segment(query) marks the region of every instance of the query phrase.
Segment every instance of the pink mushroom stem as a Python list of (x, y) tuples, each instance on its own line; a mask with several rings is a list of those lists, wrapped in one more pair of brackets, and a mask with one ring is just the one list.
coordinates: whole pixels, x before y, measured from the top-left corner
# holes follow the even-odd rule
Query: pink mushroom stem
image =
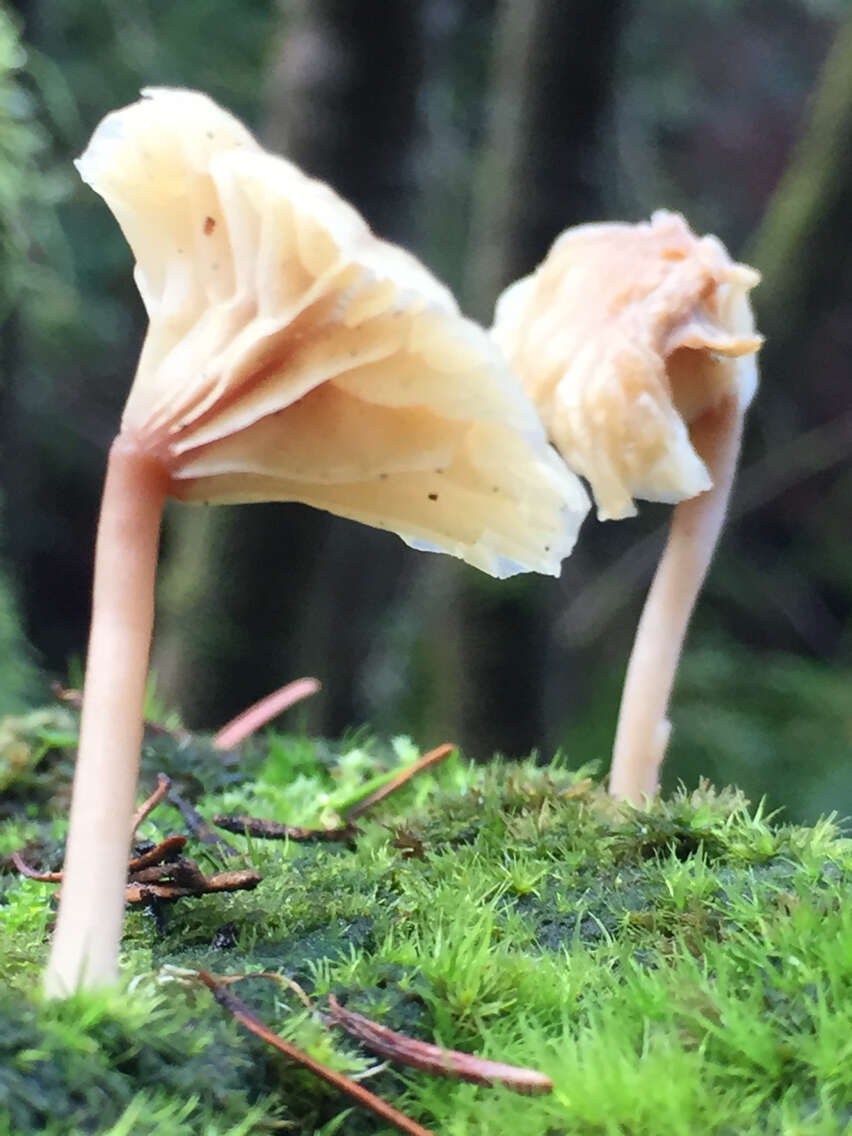
[(225, 725), (213, 738), (213, 744), (216, 748), (224, 750), (235, 748), (254, 733), (291, 706), (321, 690), (321, 683), (314, 677), (305, 677), (293, 681), (253, 704)]
[(133, 436), (120, 434), (110, 449), (96, 543), (92, 616), (85, 680), (85, 691), (59, 913), (44, 985), (48, 994), (63, 996), (79, 988), (91, 988), (117, 980), (126, 878), (142, 738), (143, 710), (154, 614), (154, 593), (160, 525), (169, 479), (160, 461), (146, 454)]
[(626, 675), (615, 739), (609, 789), (611, 796), (638, 805), (656, 792), (660, 767), (664, 756), (670, 732), (667, 710), (688, 625), (722, 528), (739, 455), (744, 411), (737, 396), (732, 394), (694, 422), (689, 430), (692, 444), (707, 466), (714, 484), (710, 490), (675, 505), (668, 541), (650, 589), (638, 628)]

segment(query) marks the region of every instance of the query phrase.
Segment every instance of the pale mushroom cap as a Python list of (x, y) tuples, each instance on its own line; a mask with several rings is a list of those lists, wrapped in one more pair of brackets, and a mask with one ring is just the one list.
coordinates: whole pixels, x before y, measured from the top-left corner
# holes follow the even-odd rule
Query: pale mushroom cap
[(747, 293), (760, 279), (755, 270), (733, 262), (720, 242), (712, 236), (696, 237), (680, 215), (659, 211), (646, 224), (606, 223), (570, 228), (559, 237), (536, 272), (507, 288), (498, 301), (492, 335), (535, 403), (549, 436), (570, 467), (590, 481), (601, 519), (617, 519), (636, 513), (633, 497), (674, 503), (710, 488), (709, 473), (690, 442), (688, 425), (727, 395), (735, 392), (744, 408), (751, 401), (757, 386), (756, 354), (762, 340), (756, 332)]
[(240, 123), (199, 92), (149, 89), (140, 102), (106, 116), (78, 164), (81, 175), (111, 206), (137, 258), (136, 279), (151, 322), (121, 427), (141, 437), (169, 468), (173, 495), (189, 501), (296, 500), (399, 533), (408, 543), (451, 553), (497, 576), (528, 569), (558, 574), (589, 504), (585, 492), (548, 445), (532, 404), (484, 330), (461, 316), (451, 295), (412, 255), (375, 237), (359, 214), (326, 185), (310, 179), (291, 163), (264, 151)]

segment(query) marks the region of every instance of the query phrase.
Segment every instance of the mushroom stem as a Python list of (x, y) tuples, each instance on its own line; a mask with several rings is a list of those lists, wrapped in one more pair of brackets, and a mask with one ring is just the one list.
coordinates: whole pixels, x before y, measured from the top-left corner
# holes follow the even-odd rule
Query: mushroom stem
[(654, 795), (671, 728), (666, 714), (689, 621), (712, 558), (724, 520), (740, 448), (744, 412), (737, 395), (730, 395), (695, 421), (690, 428), (691, 443), (706, 464), (713, 481), (712, 489), (675, 505), (668, 541), (646, 600), (629, 661), (616, 732), (609, 788), (611, 796), (640, 805), (644, 796)]
[(91, 988), (117, 980), (132, 818), (135, 802), (142, 735), (143, 711), (154, 611), (154, 592), (160, 525), (169, 478), (159, 461), (145, 454), (134, 436), (120, 434), (111, 446), (96, 541), (93, 602), (81, 725), (58, 918), (44, 985), (48, 995), (64, 996), (79, 988)]

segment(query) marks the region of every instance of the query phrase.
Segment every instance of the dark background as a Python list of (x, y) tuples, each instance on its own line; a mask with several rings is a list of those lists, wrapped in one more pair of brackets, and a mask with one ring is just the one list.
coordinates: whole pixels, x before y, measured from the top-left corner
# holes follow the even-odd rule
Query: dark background
[[(136, 0), (0, 0), (0, 557), (0, 711), (47, 699), (47, 678), (64, 678), (85, 650), (93, 537), (104, 461), (131, 380), (145, 324), (127, 249), (110, 214), (70, 166), (101, 116), (151, 84), (198, 86), (244, 118), (263, 139), (350, 198), (380, 234), (406, 244), (457, 291), (467, 312), (489, 323), (498, 291), (535, 265), (564, 226), (601, 217), (640, 220), (661, 206), (683, 211), (697, 231), (712, 231), (765, 274), (754, 300), (767, 343), (728, 528), (695, 618), (671, 713), (675, 729), (665, 780), (734, 782), (795, 818), (852, 813), (852, 465), (852, 16), (844, 0)], [(204, 510), (170, 506), (164, 536), (154, 660), (161, 697), (194, 726), (212, 727), (290, 677), (314, 672), (326, 688), (302, 713), (310, 729), (335, 735), (362, 722), (383, 733), (406, 731), (425, 746), (453, 737), (474, 757), (563, 749), (570, 763), (607, 762), (630, 640), (669, 515), (664, 507), (645, 505), (638, 519), (602, 525), (590, 517), (559, 581), (533, 576), (497, 583), (456, 562), (411, 552), (394, 538), (292, 504)]]

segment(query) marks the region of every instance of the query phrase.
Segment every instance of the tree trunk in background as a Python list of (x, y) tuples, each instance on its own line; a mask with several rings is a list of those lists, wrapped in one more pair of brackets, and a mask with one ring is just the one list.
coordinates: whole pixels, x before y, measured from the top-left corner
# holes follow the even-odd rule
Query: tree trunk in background
[[(602, 4), (594, 0), (501, 0), (497, 7), (490, 109), (474, 187), (469, 242), (462, 288), (465, 309), (490, 325), (497, 295), (510, 281), (534, 269), (562, 228), (602, 216), (605, 200), (604, 139), (614, 80), (615, 53), (628, 6), (624, 1)], [(514, 755), (551, 741), (565, 712), (572, 662), (552, 647), (551, 626), (564, 601), (559, 581), (532, 577), (508, 584), (475, 578), (450, 561), (425, 565), (430, 591), (441, 599), (430, 621), (432, 654), (443, 659), (444, 671), (456, 681), (443, 687), (447, 702), (434, 705), (434, 720), (447, 724), (476, 754), (486, 756), (497, 750)]]
[[(772, 566), (773, 624), (757, 625), (753, 609), (759, 588), (767, 588), (765, 576), (737, 589), (743, 623), (756, 639), (768, 637), (792, 650), (805, 650), (824, 660), (842, 659), (848, 651), (849, 596), (831, 563), (849, 563), (834, 548), (836, 518), (847, 528), (852, 509), (852, 485), (843, 472), (852, 451), (852, 416), (850, 398), (850, 312), (852, 308), (852, 274), (849, 257), (852, 232), (852, 19), (848, 15), (839, 27), (820, 74), (801, 135), (745, 256), (764, 276), (754, 295), (758, 326), (767, 339), (761, 354), (762, 386), (750, 417), (752, 436), (758, 436), (763, 466), (789, 452), (788, 478), (782, 493), (769, 491), (767, 506), (749, 523), (734, 530), (741, 563), (767, 562), (767, 543), (779, 551)], [(805, 541), (809, 545), (810, 565), (807, 573), (790, 551)], [(759, 499), (764, 488), (759, 477), (748, 484), (749, 492)], [(796, 454), (807, 431), (809, 439), (805, 452)]]
[(463, 292), (467, 309), (489, 324), (497, 295), (511, 281), (532, 270), (544, 256), (558, 233), (569, 225), (601, 218), (605, 201), (604, 136), (613, 93), (615, 54), (628, 8), (626, 0), (602, 4), (589, 0), (531, 0), (524, 4), (503, 0), (499, 4), (492, 93), (486, 142), (480, 159), (472, 217), (470, 254)]
[[(312, 727), (333, 734), (362, 717), (358, 683), (361, 662), (371, 649), (407, 556), (414, 558), (395, 537), (295, 505), (267, 505), (207, 511), (176, 509), (162, 588), (161, 623), (154, 652), (161, 686), (192, 723), (215, 725), (234, 711), (299, 673), (315, 673), (324, 683), (324, 693), (309, 704)], [(270, 84), (265, 142), (329, 183), (357, 207), (381, 236), (410, 245), (414, 236), (416, 184), (415, 162), (419, 131), (418, 95), (423, 67), (423, 40), (419, 5), (385, 0), (301, 0), (287, 4), (282, 39)]]
[[(803, 134), (745, 256), (763, 273), (763, 282), (754, 294), (760, 329), (768, 339), (762, 354), (763, 371), (779, 371), (786, 381), (798, 387), (802, 380), (808, 346), (816, 323), (825, 317), (826, 308), (836, 308), (843, 284), (850, 285), (848, 249), (852, 240), (852, 168), (848, 159), (852, 146), (852, 17), (842, 25), (825, 63)], [(801, 421), (784, 424), (800, 428)], [(842, 406), (848, 406), (848, 396), (842, 399)]]

